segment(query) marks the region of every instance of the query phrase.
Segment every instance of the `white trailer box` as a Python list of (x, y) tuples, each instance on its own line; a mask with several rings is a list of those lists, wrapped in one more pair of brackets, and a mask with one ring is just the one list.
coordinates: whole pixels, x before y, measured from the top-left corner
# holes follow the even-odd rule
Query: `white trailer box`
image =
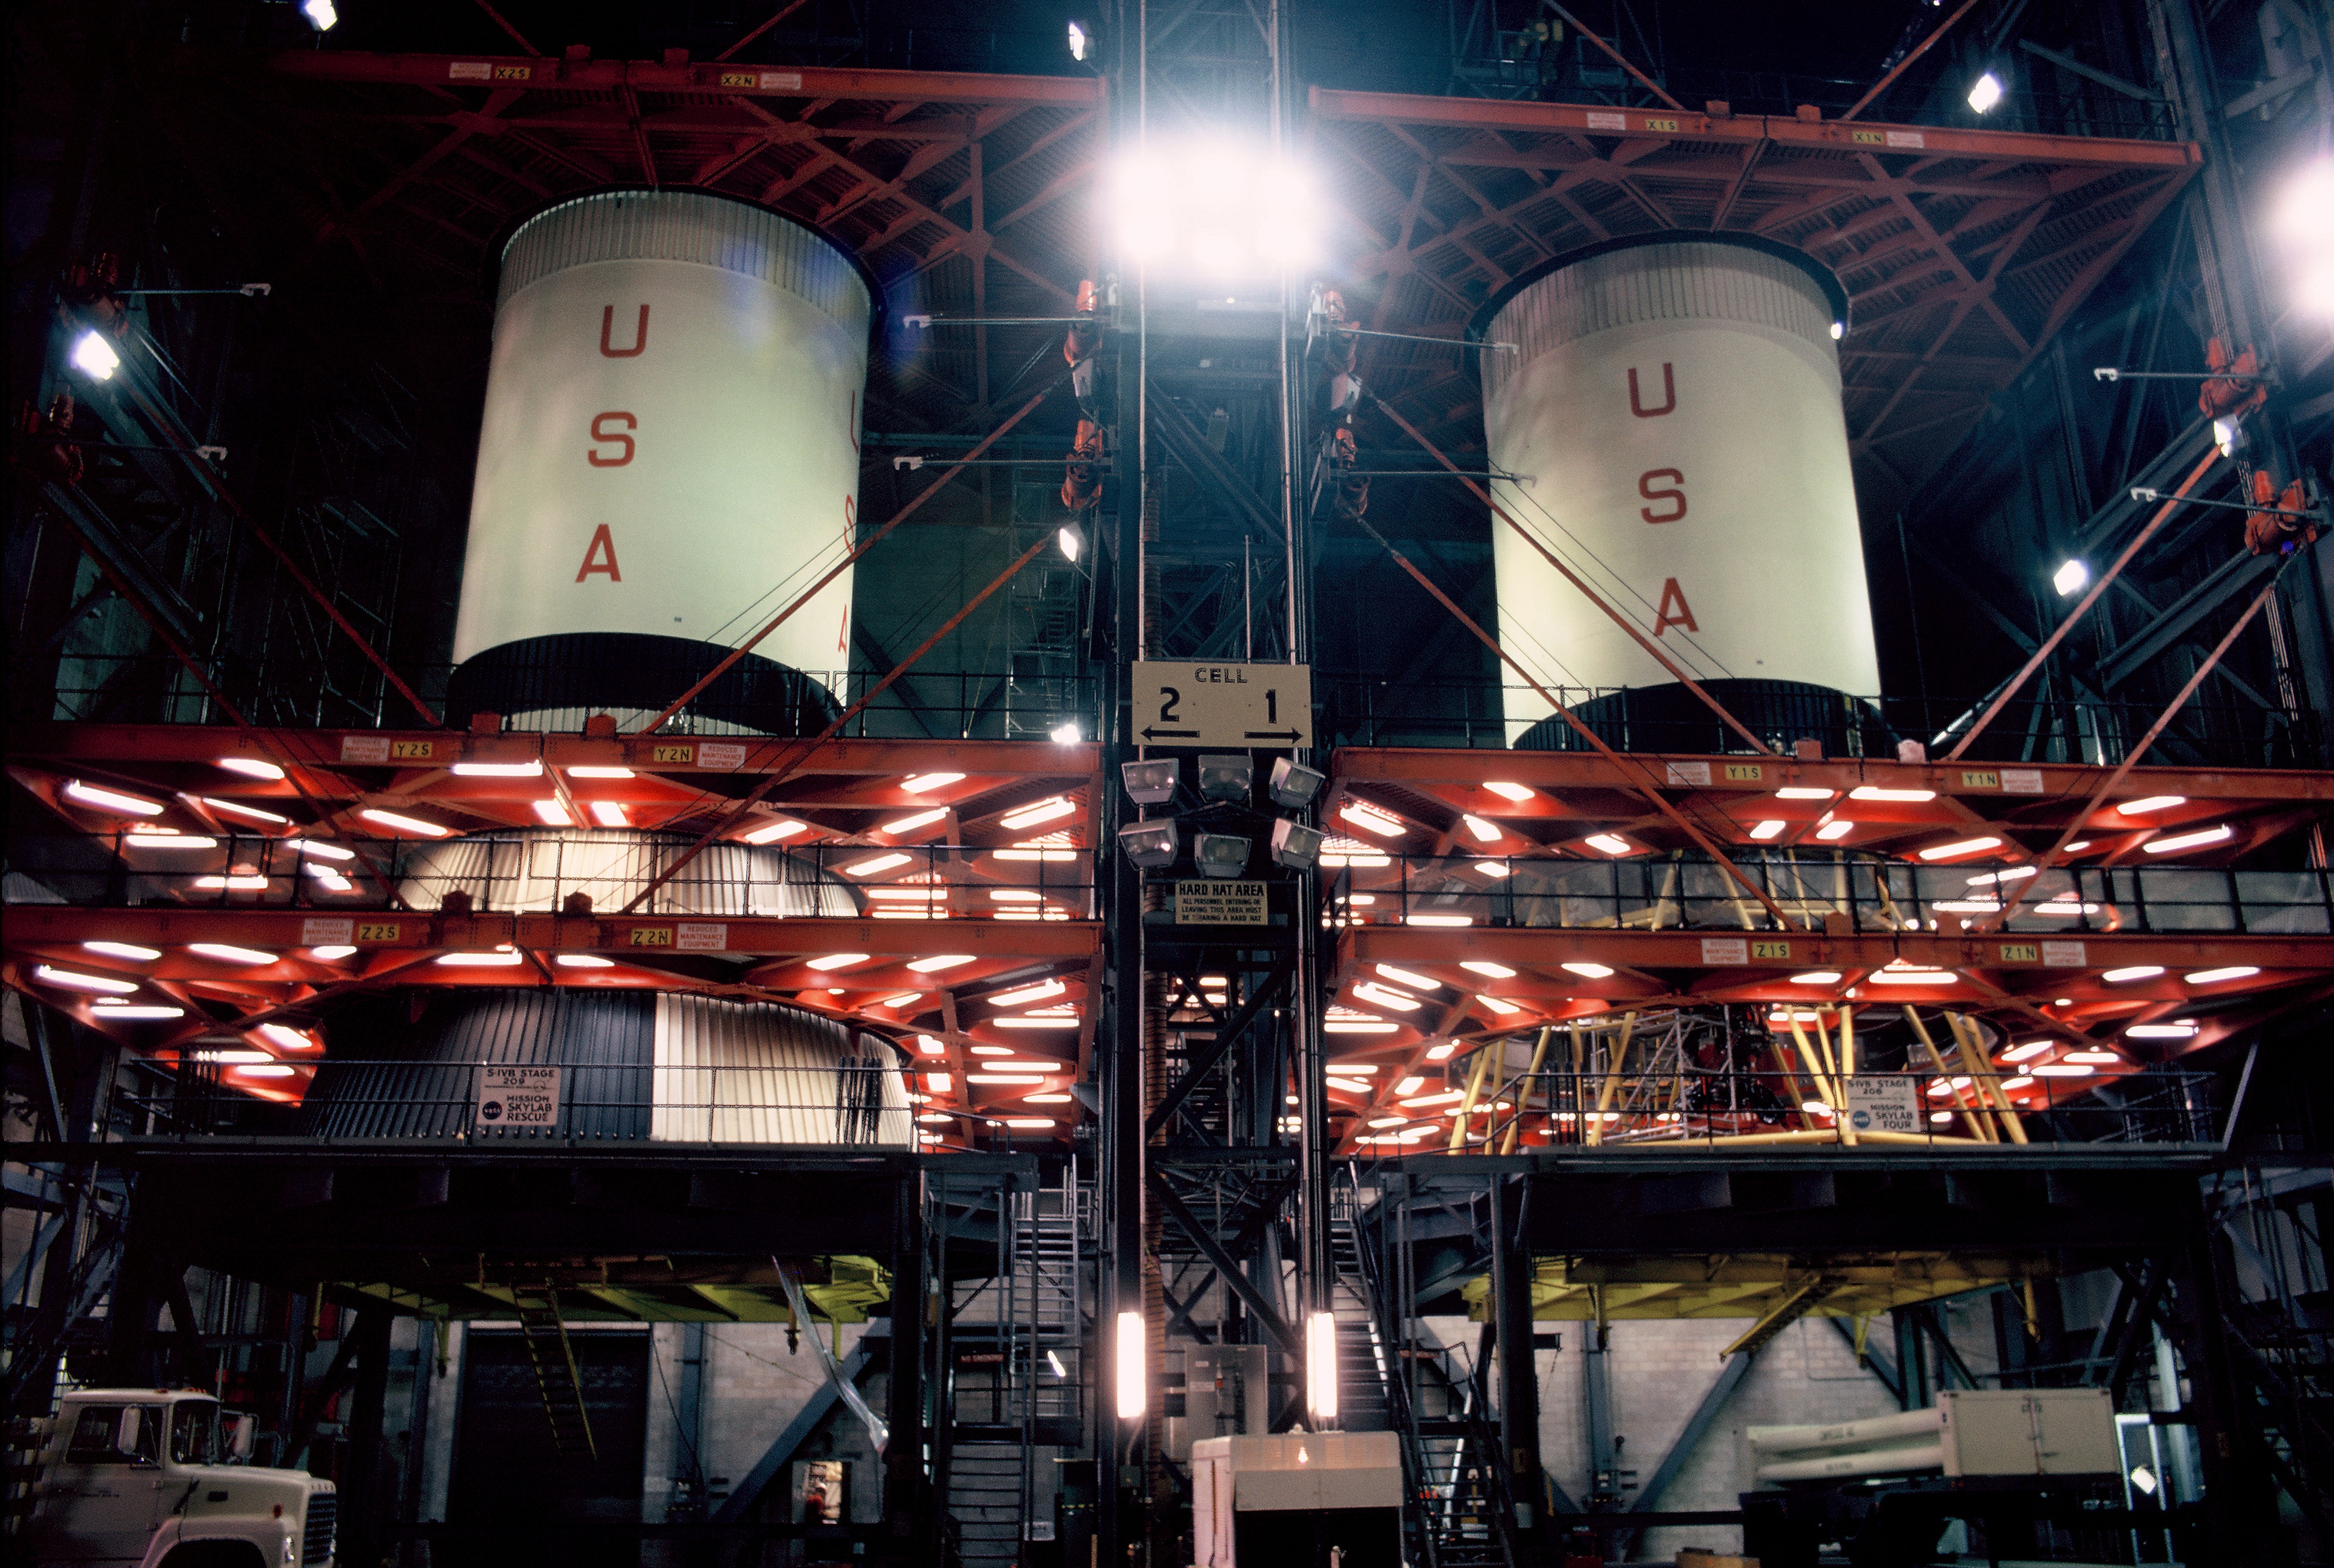
[(1402, 1468), (1395, 1436), (1390, 1432), (1298, 1433), (1206, 1438), (1192, 1444), (1195, 1568), (1235, 1568), (1243, 1560), (1255, 1568), (1280, 1568), (1291, 1562), (1314, 1562), (1316, 1545), (1337, 1545), (1348, 1568), (1396, 1568), (1401, 1560)]

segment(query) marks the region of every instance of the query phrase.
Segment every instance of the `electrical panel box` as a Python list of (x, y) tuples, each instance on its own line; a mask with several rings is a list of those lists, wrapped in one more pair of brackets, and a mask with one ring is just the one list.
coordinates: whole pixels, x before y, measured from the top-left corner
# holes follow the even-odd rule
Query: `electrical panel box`
[(1402, 1469), (1395, 1435), (1390, 1432), (1298, 1433), (1205, 1438), (1191, 1445), (1195, 1568), (1235, 1568), (1243, 1560), (1255, 1568), (1282, 1568), (1290, 1562), (1316, 1563), (1334, 1545), (1348, 1568), (1397, 1568), (1401, 1561)]
[(1271, 1415), (1268, 1383), (1269, 1346), (1235, 1344), (1189, 1347), (1185, 1352), (1185, 1425), (1192, 1443), (1224, 1436), (1242, 1436), (1263, 1433), (1268, 1427)]
[(1943, 1474), (1948, 1477), (2118, 1474), (2121, 1470), (2112, 1399), (2102, 1389), (2049, 1389), (2046, 1390), (1950, 1390), (1939, 1394)]

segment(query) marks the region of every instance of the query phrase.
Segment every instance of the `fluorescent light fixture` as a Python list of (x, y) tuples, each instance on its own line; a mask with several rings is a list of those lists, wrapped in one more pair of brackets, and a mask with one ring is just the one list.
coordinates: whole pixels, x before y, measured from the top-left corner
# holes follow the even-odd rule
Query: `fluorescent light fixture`
[(750, 845), (763, 845), (781, 840), (806, 831), (804, 823), (792, 821), (783, 821), (760, 827), (743, 836), (743, 842)]
[(2019, 1044), (2001, 1053), (2000, 1061), (2011, 1063), (2021, 1063), (2051, 1050), (2055, 1043), (2048, 1039), (2038, 1039)]
[(35, 978), (49, 984), (78, 990), (112, 995), (130, 995), (139, 990), (139, 983), (58, 968), (42, 963), (35, 967)]
[(134, 945), (106, 940), (89, 940), (80, 944), (86, 950), (106, 956), (139, 962), (149, 962), (162, 957), (161, 950)]
[(318, 1042), (308, 1035), (284, 1024), (274, 1023), (259, 1024), (258, 1032), (281, 1049), (299, 1051), (318, 1049)]
[(1268, 778), (1268, 793), (1275, 803), (1286, 809), (1300, 811), (1311, 803), (1326, 781), (1324, 774), (1282, 757), (1275, 760)]
[(1998, 885), (2026, 879), (2038, 874), (2039, 868), (2029, 866), (2010, 869), (1997, 872), (1982, 873), (1967, 879), (1967, 886), (1973, 887)]
[[(278, 813), (236, 802), (210, 797), (198, 797), (201, 803), (215, 810), (252, 820), (275, 824), (286, 824), (290, 819)], [(442, 832), (449, 830), (438, 830)]]
[(1359, 1063), (1341, 1061), (1328, 1064), (1328, 1071), (1335, 1073), (1351, 1076), (1374, 1074), (1380, 1071), (1380, 1065), (1376, 1063)]
[(1416, 987), (1423, 990), (1433, 990), (1442, 988), (1441, 983), (1424, 976), (1390, 965), (1380, 963), (1374, 966), (1374, 971), (1379, 976), (1403, 985)]
[(352, 956), (359, 950), (355, 946), (345, 944), (333, 944), (313, 947), (307, 950), (313, 958), (328, 962), (341, 960)]
[(1079, 1027), (1081, 1021), (1075, 1014), (1062, 1013), (1041, 1013), (1018, 1016), (994, 1018), (990, 1022), (1000, 1027), (1036, 1029), (1061, 1029)]
[(1401, 1116), (1389, 1116), (1371, 1119), (1367, 1121), (1367, 1125), (1374, 1129), (1402, 1126), (1413, 1119)]
[(2127, 983), (2158, 976), (2165, 972), (2162, 966), (2136, 965), (2104, 971), (2101, 977), (2104, 982), (2114, 984)]
[(1372, 1005), (1386, 1006), (1401, 1012), (1418, 1011), (1423, 1005), (1420, 1000), (1404, 993), (1364, 980), (1353, 987), (1355, 997)]
[(1502, 836), (1500, 829), (1488, 821), (1471, 813), (1466, 813), (1461, 816), (1461, 823), (1469, 832), (1480, 842), (1495, 842)]
[(1591, 961), (1570, 961), (1562, 963), (1559, 967), (1568, 972), (1586, 978), (1599, 979), (1611, 976), (1615, 972), (1611, 967)]
[(355, 884), (338, 871), (322, 863), (309, 862), (303, 866), (304, 872), (319, 882), (327, 891), (344, 892), (353, 890)]
[(1396, 1082), (1394, 1092), (1397, 1096), (1413, 1093), (1422, 1086), (1424, 1081), (1423, 1077), (1418, 1075), (1408, 1075)]
[(1021, 1130), (1033, 1130), (1050, 1129), (1056, 1125), (1054, 1119), (1038, 1117), (1006, 1118), (1003, 1124), (1009, 1129)]
[(1394, 1023), (1380, 1020), (1358, 1019), (1334, 1019), (1324, 1024), (1323, 1030), (1328, 1034), (1389, 1034), (1396, 1032), (1399, 1026)]
[(1921, 860), (1931, 861), (1980, 852), (2000, 847), (2002, 842), (1999, 837), (1981, 837), (1945, 843), (1920, 851), (1917, 854)]
[(1413, 1109), (1454, 1102), (1463, 1099), (1463, 1092), (1457, 1090), (1449, 1090), (1400, 1100), (1399, 1103), (1404, 1107)]
[(1973, 82), (1967, 95), (1967, 101), (1973, 111), (1983, 114), (1998, 104), (2004, 95), (2005, 89), (2000, 77), (1993, 72), (1986, 71)]
[(515, 967), (522, 963), (522, 956), (516, 951), (478, 951), (475, 952), (451, 952), (440, 956), (434, 961), (439, 966), (487, 967)]
[(2125, 803), (2115, 808), (2121, 815), (2133, 816), (2149, 813), (2186, 803), (2186, 797), (2176, 795), (2156, 795)]
[(1818, 829), (1816, 838), (1825, 842), (1836, 842), (1847, 836), (1854, 831), (1856, 824), (1853, 821), (1836, 820), (1826, 823)]
[(2225, 823), (2208, 829), (2149, 840), (2141, 846), (2147, 854), (2175, 853), (2227, 842), (2233, 837), (2233, 829)]
[(225, 1065), (265, 1064), (274, 1059), (265, 1052), (254, 1049), (222, 1049), (190, 1053), (188, 1059), (198, 1063)]
[(1924, 803), (1935, 799), (1936, 791), (1922, 789), (1895, 789), (1864, 784), (1850, 791), (1850, 799), (1867, 801), (1905, 803)]
[(159, 803), (74, 779), (68, 782), (63, 792), (67, 797), (81, 803), (118, 814), (142, 816), (159, 815), (165, 808)]
[(1587, 837), (1583, 842), (1589, 846), (1612, 856), (1621, 856), (1634, 852), (1634, 847), (1625, 839), (1611, 833), (1597, 833)]
[[(240, 1076), (254, 1078), (282, 1078), (294, 1076), (296, 1071), (290, 1065), (271, 1063), (231, 1067), (229, 1071)], [(326, 0), (311, 0), (311, 4), (323, 4)]]
[(1045, 1081), (1042, 1076), (1024, 1073), (971, 1073), (966, 1075), (968, 1083), (1032, 1086), (1042, 1084)]
[(2067, 1061), (2062, 1061), (2037, 1065), (2030, 1070), (2032, 1076), (2039, 1078), (2077, 1078), (2091, 1076), (2096, 1073), (2096, 1068), (2090, 1064)]
[(1361, 802), (1351, 802), (1340, 808), (1339, 817), (1367, 832), (1384, 838), (1400, 838), (1409, 831), (1405, 824), (1394, 815)]
[[(1508, 1015), (1522, 1011), (1521, 1006), (1500, 998), (1479, 994), (1475, 999), (1494, 1013), (1502, 1015)], [(1428, 1052), (1429, 1059), (1442, 1059), (1436, 1057), (1432, 1049)], [(1445, 1057), (1451, 1053), (1448, 1048), (1443, 1048)]]
[(2071, 853), (2082, 851), (2091, 847), (2092, 841), (2085, 840), (2080, 840), (2069, 843), (2065, 846), (2065, 852)]
[(944, 1043), (932, 1035), (920, 1034), (916, 1036), (915, 1044), (921, 1053), (928, 1055), (944, 1055), (946, 1049)]
[(1336, 1323), (1333, 1313), (1316, 1312), (1308, 1315), (1307, 1340), (1307, 1400), (1308, 1410), (1324, 1427), (1336, 1420), (1338, 1409)]
[[(2232, 966), (2189, 973), (2184, 978), (2191, 985), (2207, 985), (2230, 980), (2250, 977), (2261, 972), (2257, 966)], [(98, 944), (84, 944), (94, 948)]]
[(1143, 1318), (1140, 1312), (1119, 1312), (1115, 1323), (1115, 1409), (1120, 1420), (1130, 1421), (1140, 1419), (1145, 1414), (1147, 1392), (1147, 1352)]
[(961, 781), (966, 775), (960, 773), (950, 772), (939, 772), (905, 777), (900, 785), (903, 792), (912, 794), (923, 794), (934, 789)]
[(927, 1112), (917, 1116), (916, 1121), (921, 1123), (933, 1124), (950, 1122), (956, 1119), (954, 1113), (947, 1112)]
[(880, 831), (887, 834), (897, 835), (913, 831), (944, 820), (948, 814), (948, 808), (937, 808), (909, 815), (883, 824)]
[(2121, 1064), (2124, 1059), (2112, 1051), (2096, 1049), (2092, 1050), (2069, 1052), (2063, 1060), (2070, 1063), (2089, 1064), (2095, 1066)]
[(951, 1073), (944, 1072), (930, 1072), (923, 1075), (926, 1089), (932, 1093), (944, 1094), (950, 1092), (953, 1081)]
[(1810, 786), (1788, 786), (1774, 791), (1775, 798), (1784, 800), (1829, 800), (1838, 793), (1831, 789)]
[(1512, 875), (1512, 869), (1502, 861), (1488, 860), (1475, 861), (1472, 869), (1480, 874), (1497, 880), (1505, 879)]
[(1868, 976), (1870, 983), (1883, 985), (1949, 986), (1957, 983), (1958, 976), (1951, 971), (1909, 968), (1903, 969), (1883, 968)]
[(1837, 984), (1843, 978), (1841, 972), (1826, 970), (1806, 972), (1791, 976), (1790, 983), (1797, 985), (1823, 986)]
[(2139, 1024), (2129, 1026), (2125, 1032), (2127, 1038), (2160, 1039), (2189, 1039), (2199, 1032), (2194, 1024)]
[(613, 961), (595, 955), (583, 954), (562, 954), (555, 960), (560, 967), (576, 968), (602, 969), (614, 967)]
[(601, 779), (629, 779), (635, 776), (634, 771), (627, 766), (614, 765), (572, 765), (564, 769), (571, 778)]
[(1816, 1099), (1809, 1099), (1801, 1102), (1799, 1108), (1801, 1111), (1810, 1115), (1831, 1116), (1836, 1114), (1830, 1106), (1823, 1101)]
[(1079, 745), (1084, 738), (1078, 723), (1075, 720), (1067, 720), (1047, 731), (1049, 739), (1057, 744), (1066, 745)]
[(1779, 837), (1786, 829), (1788, 823), (1779, 820), (1765, 820), (1756, 823), (1749, 831), (1748, 835), (1751, 840), (1764, 842)]
[(562, 802), (555, 797), (547, 797), (532, 802), (532, 808), (541, 822), (553, 826), (574, 826), (574, 819)]
[(1473, 925), (1473, 917), (1464, 915), (1428, 913), (1406, 915), (1404, 923), (1413, 926), (1433, 928), (1464, 928)]
[(806, 967), (824, 972), (838, 969), (866, 961), (870, 955), (860, 953), (832, 953), (806, 961)]
[(586, 803), (590, 813), (600, 826), (623, 828), (631, 825), (625, 806), (620, 801), (596, 800)]
[(281, 780), (285, 777), (285, 770), (276, 765), (260, 759), (237, 756), (227, 756), (216, 759), (216, 765), (233, 772), (261, 780), (273, 781)]
[(958, 967), (974, 961), (974, 955), (941, 955), (913, 960), (906, 966), (911, 970), (921, 973), (932, 973)]
[(1515, 969), (1495, 962), (1481, 960), (1461, 961), (1461, 967), (1471, 972), (1489, 977), (1501, 979), (1514, 977), (1517, 973)]
[(1001, 825), (1008, 829), (1020, 830), (1074, 814), (1077, 808), (1072, 802), (1061, 796), (1055, 796), (1005, 814), (999, 819)]
[(1049, 978), (1040, 982), (1018, 987), (982, 998), (989, 1005), (1002, 1007), (1022, 1005), (1065, 995), (1067, 989), (1064, 982), (1056, 978)]
[(142, 850), (167, 850), (202, 851), (216, 848), (217, 840), (207, 836), (188, 834), (133, 832), (125, 836), (125, 847)]
[(281, 847), (295, 851), (304, 856), (339, 862), (345, 862), (356, 859), (355, 851), (340, 846), (314, 840), (294, 838), (282, 841)]
[(85, 330), (74, 342), (69, 355), (70, 362), (95, 380), (108, 380), (120, 364), (119, 355), (102, 334), (94, 330)]
[(1066, 1093), (1047, 1092), (1023, 1095), (1023, 1102), (1029, 1104), (1066, 1104), (1070, 1102), (1073, 1097)]
[(904, 853), (892, 852), (872, 857), (840, 869), (847, 875), (864, 877), (911, 863), (912, 857)]
[(275, 963), (278, 957), (275, 954), (227, 944), (211, 943), (193, 943), (188, 945), (188, 951), (217, 960), (250, 965), (263, 965)]
[(267, 877), (256, 875), (230, 875), (204, 876), (196, 878), (191, 886), (201, 890), (223, 890), (258, 891), (266, 890), (271, 883)]
[(184, 1009), (174, 1005), (124, 1003), (109, 997), (99, 997), (92, 1004), (94, 1015), (101, 1018), (126, 1021), (157, 1021), (178, 1018), (184, 1016)]
[(522, 777), (541, 776), (545, 771), (540, 758), (532, 758), (518, 762), (456, 762), (448, 771), (458, 776)]
[(386, 811), (368, 808), (359, 813), (365, 819), (394, 832), (435, 838), (448, 836), (453, 830), (442, 825)]
[(1520, 803), (1535, 799), (1535, 793), (1531, 788), (1509, 782), (1490, 781), (1483, 784), (1482, 787), (1513, 803)]

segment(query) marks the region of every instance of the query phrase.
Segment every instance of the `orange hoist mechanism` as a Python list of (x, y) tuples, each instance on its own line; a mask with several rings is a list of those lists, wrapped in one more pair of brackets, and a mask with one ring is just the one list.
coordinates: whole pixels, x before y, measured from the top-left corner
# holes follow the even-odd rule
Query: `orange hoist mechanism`
[(68, 486), (79, 485), (85, 473), (84, 449), (72, 442), (77, 405), (70, 393), (60, 391), (53, 398), (44, 414), (28, 399), (20, 406), (17, 422), (20, 434), (27, 438), (18, 458), (41, 479)]
[(1369, 478), (1354, 474), (1358, 457), (1352, 420), (1361, 402), (1362, 384), (1355, 371), (1358, 341), (1350, 326), (1341, 293), (1325, 288), (1318, 297), (1318, 313), (1323, 320), (1322, 364), (1327, 412), (1334, 422), (1327, 453), (1336, 515), (1348, 522), (1364, 517), (1368, 506)]
[(2265, 402), (2269, 392), (2261, 376), (2261, 369), (2255, 349), (2250, 345), (2233, 358), (2225, 341), (2215, 337), (2207, 343), (2207, 363), (2213, 373), (2203, 381), (2199, 399), (2200, 409), (2206, 418), (2217, 421), (2241, 422), (2244, 415)]
[(2258, 510), (2248, 512), (2244, 525), (2244, 542), (2251, 554), (2288, 554), (2315, 541), (2320, 532), (2318, 517), (2307, 515), (2317, 510), (2310, 486), (2300, 478), (2280, 489), (2274, 477), (2266, 468), (2256, 468), (2249, 477), (2249, 500)]
[(1075, 515), (1094, 509), (1101, 500), (1105, 451), (1096, 397), (1096, 354), (1102, 332), (1097, 315), (1098, 295), (1094, 280), (1081, 281), (1074, 313), (1083, 318), (1067, 332), (1062, 352), (1071, 370), (1072, 390), (1081, 411), (1073, 449), (1066, 457), (1066, 476), (1059, 495), (1064, 508)]

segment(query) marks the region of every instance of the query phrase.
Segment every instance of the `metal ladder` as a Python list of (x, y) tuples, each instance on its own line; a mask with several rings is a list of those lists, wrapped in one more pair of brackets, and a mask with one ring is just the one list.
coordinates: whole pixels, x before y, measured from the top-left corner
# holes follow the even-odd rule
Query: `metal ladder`
[(514, 1293), (514, 1311), (535, 1378), (555, 1449), (564, 1460), (596, 1460), (596, 1449), (572, 1345), (558, 1310), (555, 1292)]
[(1394, 1359), (1382, 1330), (1366, 1275), (1358, 1224), (1359, 1194), (1348, 1173), (1347, 1180), (1333, 1182), (1330, 1196), (1330, 1250), (1333, 1271), (1331, 1306), (1336, 1326), (1338, 1367), (1339, 1425), (1347, 1431), (1391, 1430), (1394, 1425), (1388, 1390)]

